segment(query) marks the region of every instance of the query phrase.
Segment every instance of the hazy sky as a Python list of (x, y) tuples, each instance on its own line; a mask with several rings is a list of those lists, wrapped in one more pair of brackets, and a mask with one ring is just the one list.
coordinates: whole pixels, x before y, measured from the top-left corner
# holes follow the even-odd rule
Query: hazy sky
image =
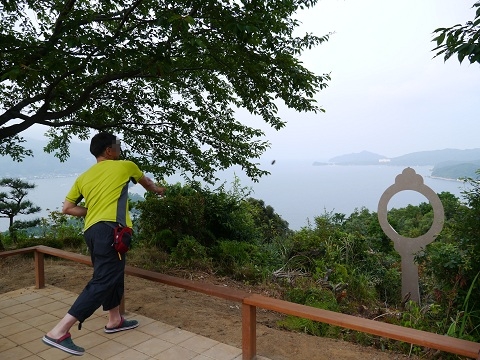
[[(463, 149), (480, 147), (478, 136), (480, 129), (480, 65), (470, 65), (466, 60), (461, 66), (455, 58), (444, 63), (443, 58), (433, 58), (433, 30), (439, 27), (447, 27), (473, 19), (475, 11), (472, 7), (474, 0), (320, 0), (314, 8), (299, 13), (297, 18), (303, 22), (298, 34), (312, 32), (319, 36), (329, 33), (333, 33), (329, 41), (303, 54), (302, 59), (306, 67), (318, 74), (330, 73), (332, 78), (327, 89), (319, 93), (316, 98), (327, 113), (310, 114), (298, 113), (280, 107), (280, 116), (289, 123), (285, 128), (278, 132), (269, 129), (265, 130), (272, 147), (265, 155), (265, 159), (286, 159), (327, 160), (334, 156), (366, 150), (391, 157), (417, 151), (451, 148)], [(263, 128), (261, 121), (253, 121), (250, 115), (241, 110), (238, 117)], [(24, 134), (30, 137), (33, 132), (29, 131)]]
[(480, 127), (480, 68), (478, 64), (471, 65), (466, 60), (461, 66), (455, 58), (445, 63), (441, 57), (433, 59), (433, 30), (439, 27), (447, 27), (473, 19), (475, 11), (472, 7), (474, 0), (320, 0), (314, 9), (298, 14), (303, 24), (300, 30), (314, 33), (320, 36), (330, 32), (334, 33), (328, 42), (303, 55), (302, 59), (306, 67), (318, 74), (331, 73), (330, 86), (315, 97), (327, 113), (311, 114), (297, 113), (282, 110), (282, 117), (289, 123), (281, 132), (269, 131), (268, 136), (273, 148), (265, 155), (280, 158), (302, 158), (316, 160), (326, 160), (334, 156), (366, 150), (390, 157), (402, 155), (409, 152), (450, 148), (466, 149), (480, 147), (479, 137)]

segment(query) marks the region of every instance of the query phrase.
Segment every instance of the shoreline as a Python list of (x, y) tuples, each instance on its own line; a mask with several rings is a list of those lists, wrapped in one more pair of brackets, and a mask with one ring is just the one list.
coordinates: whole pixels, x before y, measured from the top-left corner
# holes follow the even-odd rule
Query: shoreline
[(429, 175), (428, 177), (434, 179), (449, 181), (459, 182), (463, 183), (466, 181), (459, 178), (456, 179), (450, 178), (441, 177)]

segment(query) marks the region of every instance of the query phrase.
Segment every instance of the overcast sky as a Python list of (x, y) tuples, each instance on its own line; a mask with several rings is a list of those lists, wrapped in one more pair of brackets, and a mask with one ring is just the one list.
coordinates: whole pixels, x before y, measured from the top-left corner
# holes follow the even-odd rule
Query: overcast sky
[(470, 65), (468, 60), (461, 65), (453, 58), (445, 63), (441, 57), (433, 59), (433, 31), (440, 27), (447, 27), (473, 19), (475, 11), (472, 7), (474, 0), (320, 0), (314, 9), (300, 13), (298, 17), (303, 24), (300, 30), (314, 33), (320, 36), (330, 32), (334, 33), (328, 42), (303, 55), (302, 59), (306, 67), (318, 74), (330, 73), (332, 78), (327, 89), (320, 92), (316, 98), (327, 113), (307, 114), (282, 110), (282, 117), (289, 123), (281, 132), (267, 131), (272, 147), (265, 156), (283, 158), (296, 158), (314, 160), (327, 160), (331, 157), (366, 150), (389, 157), (399, 156), (410, 152), (448, 148), (468, 149), (480, 147), (480, 68), (478, 64)]
[[(317, 74), (330, 73), (332, 78), (327, 89), (315, 96), (327, 113), (310, 114), (298, 113), (280, 107), (280, 116), (289, 123), (279, 132), (265, 128), (266, 134), (273, 147), (265, 154), (265, 159), (296, 159), (325, 161), (335, 156), (367, 150), (390, 158), (417, 151), (451, 148), (464, 149), (480, 147), (480, 68), (478, 64), (470, 65), (466, 60), (461, 66), (455, 58), (444, 63), (443, 58), (433, 58), (433, 30), (439, 27), (447, 27), (473, 19), (475, 11), (472, 7), (474, 0), (320, 0), (314, 8), (299, 13), (297, 18), (303, 22), (298, 34), (310, 32), (320, 36), (333, 32), (329, 41), (303, 54), (301, 59), (306, 67)], [(241, 111), (238, 117), (251, 123), (251, 116)], [(260, 121), (253, 121), (254, 126), (263, 128)], [(29, 131), (24, 134), (30, 137), (33, 132)]]

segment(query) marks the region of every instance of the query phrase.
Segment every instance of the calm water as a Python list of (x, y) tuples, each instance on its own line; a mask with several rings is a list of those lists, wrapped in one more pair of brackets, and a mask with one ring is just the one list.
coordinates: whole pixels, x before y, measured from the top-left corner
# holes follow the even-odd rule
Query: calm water
[[(272, 174), (262, 179), (257, 183), (253, 183), (244, 176), (237, 174), (243, 186), (251, 188), (252, 192), (251, 197), (264, 200), (266, 204), (272, 206), (281, 217), (290, 223), (290, 229), (297, 230), (304, 226), (316, 216), (321, 215), (326, 212), (337, 212), (349, 215), (356, 209), (364, 207), (372, 211), (377, 211), (378, 201), (385, 190), (394, 183), (396, 177), (406, 167), (381, 166), (312, 166), (311, 163), (291, 162), (278, 163), (264, 167)], [(29, 193), (28, 199), (43, 209), (39, 216), (46, 216), (49, 212), (45, 209), (60, 210), (64, 199), (76, 177), (46, 179), (28, 179), (38, 187)], [(446, 190), (461, 198), (461, 192), (464, 188), (462, 183), (458, 182), (429, 178), (430, 172), (429, 167), (413, 167), (417, 174), (423, 176), (425, 184), (438, 193)], [(411, 204), (415, 205), (429, 201), (422, 195), (412, 191), (404, 191), (395, 195), (389, 202), (389, 208), (396, 207), (402, 207)], [(232, 170), (221, 173), (222, 180), (226, 181), (228, 189), (236, 173)], [(5, 231), (8, 226), (8, 220), (0, 217), (0, 230)], [(135, 185), (129, 191), (143, 194), (143, 188), (139, 185)], [(166, 180), (172, 184), (181, 180), (172, 176)]]
[[(405, 167), (379, 166), (314, 166), (310, 164), (295, 163), (281, 167), (276, 164), (268, 170), (273, 174), (259, 183), (251, 185), (254, 190), (253, 197), (263, 200), (274, 208), (276, 212), (289, 222), (291, 229), (297, 230), (306, 225), (316, 216), (329, 212), (337, 212), (349, 215), (356, 209), (364, 207), (372, 211), (377, 211), (379, 200), (384, 191), (395, 182), (395, 177), (402, 172)], [(417, 174), (423, 176), (425, 184), (437, 193), (448, 191), (461, 198), (461, 192), (464, 188), (463, 183), (455, 181), (451, 181), (429, 178), (430, 172), (429, 167), (413, 167)], [(409, 204), (416, 205), (422, 202), (429, 202), (424, 196), (413, 191), (402, 191), (394, 196), (388, 204), (388, 208), (397, 207), (403, 207)]]

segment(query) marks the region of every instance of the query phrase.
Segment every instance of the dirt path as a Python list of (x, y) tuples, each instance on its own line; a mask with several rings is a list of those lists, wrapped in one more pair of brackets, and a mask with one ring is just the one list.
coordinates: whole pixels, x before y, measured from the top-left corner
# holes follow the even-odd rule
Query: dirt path
[[(126, 310), (137, 313), (236, 347), (241, 348), (241, 310), (237, 303), (231, 302), (133, 277), (127, 276), (126, 283)], [(301, 333), (294, 333), (276, 328), (276, 323), (282, 315), (268, 311), (260, 310), (257, 314), (257, 353), (273, 360), (346, 360), (352, 359), (387, 360), (408, 358), (404, 355), (360, 346), (348, 342), (316, 337)], [(90, 278), (92, 269), (89, 267), (66, 261), (54, 261), (47, 258), (45, 269), (46, 283), (74, 292), (79, 293)], [(17, 257), (0, 260), (0, 293), (34, 285), (34, 272), (33, 259)], [(200, 274), (196, 274), (191, 277), (203, 278), (201, 280), (224, 286), (235, 286), (235, 283), (228, 283), (224, 280)]]

